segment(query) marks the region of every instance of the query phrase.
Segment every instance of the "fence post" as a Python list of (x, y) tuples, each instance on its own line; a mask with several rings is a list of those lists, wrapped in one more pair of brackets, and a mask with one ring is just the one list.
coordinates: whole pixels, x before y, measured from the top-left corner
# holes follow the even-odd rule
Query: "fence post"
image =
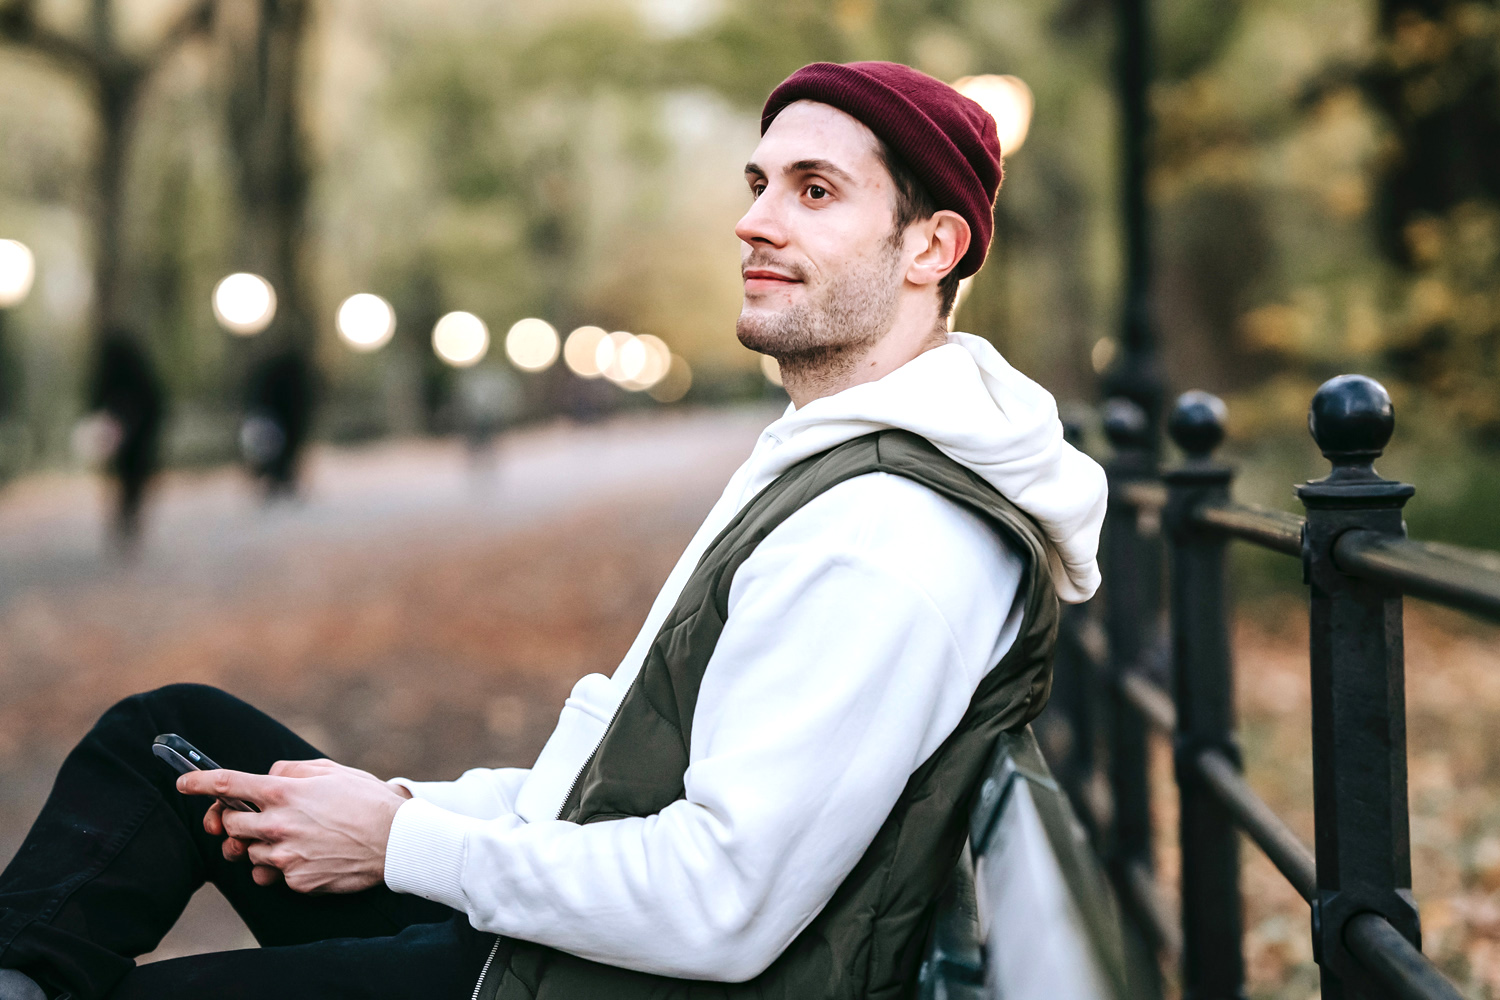
[(1152, 868), (1151, 819), (1148, 776), (1147, 723), (1123, 701), (1117, 681), (1126, 670), (1137, 669), (1153, 638), (1160, 598), (1159, 567), (1149, 539), (1142, 536), (1136, 510), (1123, 499), (1122, 486), (1156, 478), (1149, 438), (1150, 426), (1146, 412), (1132, 401), (1117, 397), (1106, 402), (1103, 427), (1115, 453), (1108, 463), (1109, 497), (1103, 553), (1104, 593), (1109, 652), (1109, 778), (1113, 811), (1109, 858), (1117, 880), (1128, 881), (1132, 867)]
[(1188, 457), (1182, 466), (1165, 474), (1169, 492), (1165, 519), (1171, 550), (1170, 584), (1175, 698), (1178, 724), (1174, 752), (1180, 797), (1180, 838), (1182, 863), (1183, 993), (1186, 1000), (1238, 1000), (1244, 996), (1238, 834), (1231, 817), (1200, 778), (1195, 760), (1203, 750), (1218, 750), (1237, 763), (1240, 757), (1234, 735), (1233, 686), (1225, 589), (1225, 536), (1196, 526), (1189, 515), (1201, 504), (1227, 499), (1232, 470), (1214, 463), (1210, 454), (1223, 438), (1224, 404), (1216, 397), (1197, 391), (1181, 395), (1168, 423), (1171, 436)]
[(1361, 912), (1377, 912), (1420, 948), (1420, 926), (1411, 886), (1405, 730), (1402, 598), (1397, 590), (1343, 574), (1336, 565), (1334, 547), (1340, 535), (1352, 529), (1404, 535), (1403, 506), (1415, 491), (1411, 485), (1383, 479), (1372, 467), (1395, 429), (1391, 402), (1382, 385), (1364, 376), (1344, 375), (1326, 382), (1313, 397), (1308, 420), (1312, 436), (1333, 467), (1330, 476), (1296, 488), (1307, 514), (1303, 543), (1304, 576), (1310, 587), (1310, 646), (1318, 899), (1313, 903), (1313, 943), (1320, 967), (1324, 1000), (1386, 996), (1343, 945), (1343, 932), (1350, 918)]
[[(1092, 794), (1098, 768), (1097, 685), (1100, 679), (1096, 675), (1086, 633), (1092, 621), (1093, 608), (1086, 604), (1063, 606), (1054, 657), (1053, 685), (1047, 708), (1032, 726), (1055, 778), (1071, 800), (1077, 814), (1097, 847), (1099, 839), (1097, 795)], [(1065, 441), (1076, 447), (1081, 447), (1081, 429), (1075, 421), (1064, 421)]]

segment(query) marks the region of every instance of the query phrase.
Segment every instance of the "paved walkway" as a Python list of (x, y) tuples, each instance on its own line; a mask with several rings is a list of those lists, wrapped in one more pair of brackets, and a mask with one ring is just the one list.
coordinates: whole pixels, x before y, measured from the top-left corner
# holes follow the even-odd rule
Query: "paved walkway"
[(457, 441), (404, 441), (351, 449), (315, 448), (308, 463), (303, 500), (267, 506), (237, 469), (174, 473), (166, 476), (152, 501), (145, 543), (135, 564), (126, 568), (109, 552), (104, 531), (105, 492), (98, 478), (82, 474), (45, 474), (13, 483), (0, 494), (0, 607), (32, 588), (72, 585), (121, 575), (213, 587), (240, 583), (241, 574), (274, 567), (287, 550), (308, 543), (452, 539), (492, 536), (604, 500), (669, 483), (683, 489), (716, 493), (724, 473), (738, 463), (774, 413), (761, 408), (644, 415), (591, 425), (560, 423), (514, 433), (500, 444), (490, 460), (475, 463)]

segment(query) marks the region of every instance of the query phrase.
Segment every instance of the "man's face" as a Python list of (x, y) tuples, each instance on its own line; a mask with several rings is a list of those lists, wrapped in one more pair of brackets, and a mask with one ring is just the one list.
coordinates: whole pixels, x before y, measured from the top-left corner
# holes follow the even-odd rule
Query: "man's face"
[(743, 345), (782, 360), (824, 355), (879, 339), (892, 326), (905, 263), (900, 242), (892, 236), (895, 190), (872, 131), (851, 116), (826, 104), (802, 101), (783, 109), (763, 136), (745, 172), (754, 202), (735, 229), (741, 241), (744, 304), (736, 327)]

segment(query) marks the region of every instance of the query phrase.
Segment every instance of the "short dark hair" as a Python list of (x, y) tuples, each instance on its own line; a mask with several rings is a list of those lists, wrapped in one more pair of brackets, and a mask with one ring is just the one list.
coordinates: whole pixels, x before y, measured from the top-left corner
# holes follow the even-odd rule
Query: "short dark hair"
[[(940, 209), (930, 192), (903, 159), (885, 141), (877, 139), (879, 156), (890, 174), (895, 190), (893, 238), (899, 236), (913, 222), (931, 217)], [(939, 319), (946, 319), (954, 308), (960, 280), (956, 267), (939, 282)]]

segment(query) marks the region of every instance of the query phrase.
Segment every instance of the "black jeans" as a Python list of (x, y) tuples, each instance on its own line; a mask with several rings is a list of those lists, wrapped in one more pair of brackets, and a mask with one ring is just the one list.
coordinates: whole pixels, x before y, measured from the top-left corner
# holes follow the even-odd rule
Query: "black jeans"
[[(64, 762), (50, 796), (25, 841), (0, 878), (0, 967), (19, 968), (55, 992), (70, 991), (77, 1000), (172, 1000), (176, 998), (467, 998), (494, 939), (474, 931), (462, 914), (436, 903), (379, 887), (349, 895), (301, 895), (279, 885), (264, 888), (253, 883), (248, 862), (226, 863), (220, 852), (221, 839), (204, 833), (201, 822), (210, 800), (177, 793), (174, 772), (150, 752), (156, 734), (177, 732), (228, 768), (264, 774), (276, 760), (320, 758), (320, 752), (270, 717), (216, 688), (179, 684), (124, 700), (107, 711)], [(132, 959), (155, 948), (204, 882), (211, 882), (228, 900), (263, 947), (175, 959), (136, 967)]]

